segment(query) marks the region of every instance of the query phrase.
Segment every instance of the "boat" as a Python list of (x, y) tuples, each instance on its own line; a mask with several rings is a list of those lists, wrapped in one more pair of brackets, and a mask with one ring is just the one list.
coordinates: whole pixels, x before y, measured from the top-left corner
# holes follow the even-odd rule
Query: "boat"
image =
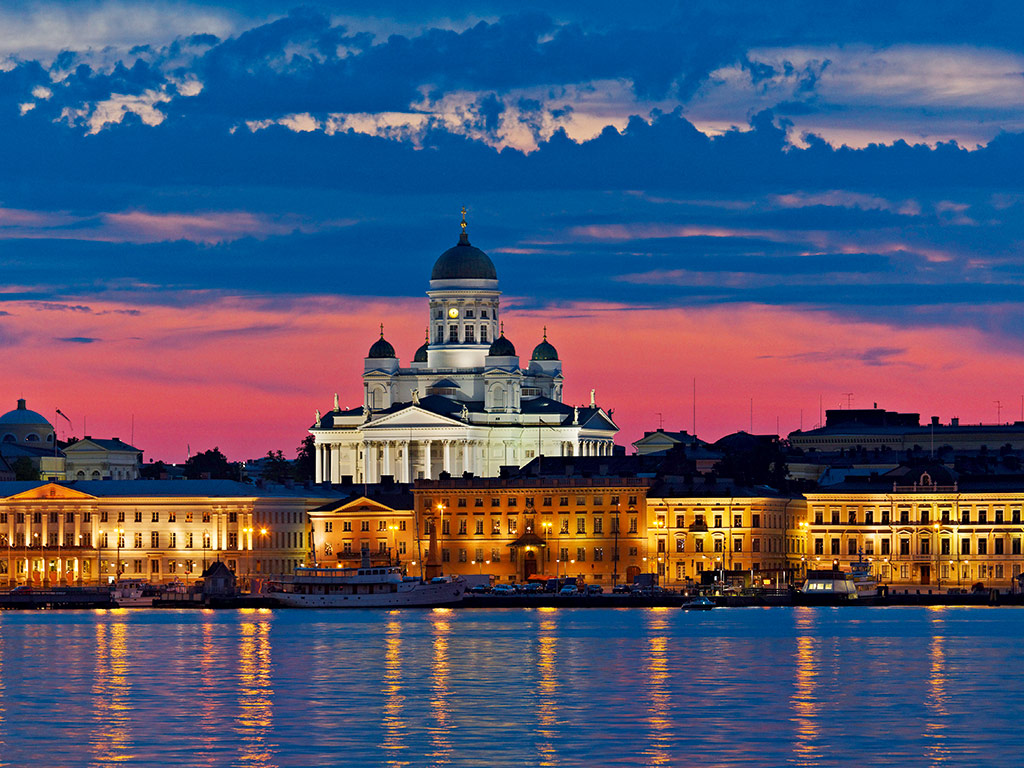
[(119, 608), (132, 607), (152, 607), (155, 596), (149, 584), (139, 579), (119, 579), (111, 585), (111, 598)]
[(858, 599), (858, 589), (850, 574), (835, 570), (808, 570), (807, 577), (803, 586), (796, 594), (796, 603), (803, 605), (836, 605), (847, 604)]
[(690, 598), (681, 605), (682, 610), (693, 611), (707, 611), (715, 608), (715, 603), (709, 598), (705, 596), (698, 596)]
[(436, 577), (426, 581), (405, 576), (402, 566), (365, 566), (340, 568), (330, 567), (297, 567), (293, 575), (268, 579), (266, 594), (283, 607), (326, 608), (375, 608), (452, 606), (461, 603), (466, 592), (466, 582), (459, 576)]

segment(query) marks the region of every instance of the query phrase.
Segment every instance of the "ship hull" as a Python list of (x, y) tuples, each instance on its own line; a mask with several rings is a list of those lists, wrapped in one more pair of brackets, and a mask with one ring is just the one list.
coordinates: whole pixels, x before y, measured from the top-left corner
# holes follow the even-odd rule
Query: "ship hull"
[(307, 608), (387, 608), (452, 606), (461, 603), (465, 593), (465, 584), (460, 580), (442, 582), (410, 585), (409, 589), (400, 589), (394, 592), (374, 593), (356, 593), (352, 594), (336, 593), (317, 594), (304, 591), (290, 591), (274, 592), (269, 595), (282, 607)]

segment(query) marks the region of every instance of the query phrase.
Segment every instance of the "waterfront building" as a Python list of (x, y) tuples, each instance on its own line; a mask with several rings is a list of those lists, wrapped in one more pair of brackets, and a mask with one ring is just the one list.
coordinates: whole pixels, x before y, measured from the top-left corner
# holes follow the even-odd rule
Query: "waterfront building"
[(648, 493), (647, 504), (658, 571), (667, 585), (681, 585), (691, 580), (700, 581), (702, 571), (745, 571), (754, 579), (780, 585), (789, 581), (795, 569), (790, 556), (800, 550), (799, 522), (804, 518), (805, 500), (785, 495), (768, 488), (744, 488), (721, 483), (706, 483), (698, 478), (688, 482), (672, 479), (660, 480)]
[(406, 368), (401, 365), (393, 345), (385, 339), (383, 327), (364, 360), (362, 405), (344, 410), (335, 395), (334, 407), (322, 415), (318, 409), (311, 431), (316, 445), (316, 482), (341, 483), (345, 477), (360, 483), (376, 483), (389, 476), (399, 482), (438, 478), (443, 471), (451, 475), (497, 476), (503, 466), (521, 467), (537, 456), (611, 455), (617, 428), (610, 413), (598, 406), (592, 389), (589, 405), (574, 406), (563, 402), (564, 376), (557, 350), (544, 333), (524, 368), (500, 318), (499, 285), (495, 266), (487, 254), (470, 244), (464, 218), (458, 243), (441, 254), (434, 263), (429, 282), (425, 339)]
[(388, 484), (354, 488), (351, 493), (315, 508), (309, 512), (310, 546), (318, 565), (328, 567), (351, 567), (361, 564), (363, 550), (367, 551), (373, 564), (401, 563), (408, 567), (410, 575), (418, 574), (422, 563), (421, 542), (417, 535), (413, 495), (409, 485)]
[(288, 573), (307, 559), (308, 546), (306, 529), (308, 509), (324, 504), (331, 494), (320, 489), (307, 498), (308, 491), (268, 491), (228, 480), (33, 482), (0, 482), (0, 584), (105, 583), (119, 574), (156, 583), (194, 580), (210, 562), (220, 559), (239, 576)]
[(519, 582), (534, 578), (577, 577), (610, 587), (617, 583), (632, 583), (638, 574), (656, 570), (657, 555), (650, 542), (646, 498), (651, 478), (605, 476), (579, 477), (542, 477), (523, 475), (505, 478), (466, 478), (417, 481), (413, 489), (414, 507), (421, 535), (425, 537), (426, 575), (487, 573), (502, 581)]
[(985, 587), (1009, 588), (1024, 566), (1022, 547), (1024, 539), (1024, 480), (1020, 476), (960, 478), (940, 464), (925, 469), (902, 467), (888, 474), (847, 478), (844, 482), (807, 493), (807, 561), (810, 567), (837, 567), (847, 569), (854, 561), (867, 561), (878, 580), (904, 588), (967, 588), (981, 582)]

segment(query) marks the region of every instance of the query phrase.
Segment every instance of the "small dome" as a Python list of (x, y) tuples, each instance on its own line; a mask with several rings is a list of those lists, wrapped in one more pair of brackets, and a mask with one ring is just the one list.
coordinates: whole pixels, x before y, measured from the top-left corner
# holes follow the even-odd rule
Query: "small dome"
[(516, 355), (516, 351), (514, 346), (503, 334), (491, 344), (488, 352), (488, 356), (498, 356), (507, 357)]
[(424, 342), (416, 351), (414, 355), (413, 362), (416, 363), (425, 363), (428, 361), (427, 354), (427, 350), (428, 344)]
[(380, 337), (371, 347), (366, 358), (376, 359), (385, 358), (395, 358), (397, 357), (393, 346), (384, 339), (383, 328), (381, 324)]
[(555, 347), (547, 341), (546, 332), (546, 326), (544, 332), (543, 341), (534, 348), (531, 359), (534, 361), (555, 361), (559, 360), (558, 353)]
[(48, 420), (40, 414), (26, 408), (26, 400), (22, 398), (17, 400), (17, 408), (0, 416), (0, 424), (16, 425), (34, 425), (45, 426), (52, 429), (52, 426)]
[(470, 244), (465, 229), (465, 221), (463, 221), (463, 229), (457, 245), (447, 250), (439, 256), (432, 269), (431, 280), (466, 279), (478, 279), (497, 280), (495, 266), (486, 253)]

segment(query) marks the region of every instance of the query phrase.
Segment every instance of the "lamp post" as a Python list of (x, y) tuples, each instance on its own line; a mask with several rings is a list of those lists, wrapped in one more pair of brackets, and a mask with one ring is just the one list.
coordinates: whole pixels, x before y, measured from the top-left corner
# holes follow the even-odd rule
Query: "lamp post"
[[(546, 545), (550, 534), (550, 530), (552, 526), (552, 522), (542, 522), (541, 525), (542, 529), (544, 529), (545, 551), (547, 554), (547, 559), (550, 560), (550, 548)], [(546, 566), (545, 571), (546, 573)]]
[(934, 541), (936, 552), (936, 580), (937, 588), (941, 591), (940, 558), (940, 539), (941, 533), (940, 524), (937, 522), (932, 525), (935, 532)]
[(115, 566), (115, 583), (120, 579), (121, 571), (120, 551), (122, 546), (122, 537), (124, 533), (124, 529), (116, 527), (115, 532), (117, 536), (117, 558)]
[(618, 541), (619, 537), (620, 515), (620, 504), (616, 504), (615, 517), (613, 523), (613, 534), (614, 538), (613, 551), (613, 572), (612, 576), (613, 586), (613, 590), (617, 586), (618, 574), (619, 550)]
[[(392, 549), (395, 553), (394, 563), (398, 561), (397, 544), (396, 538), (398, 534), (394, 533), (398, 530), (398, 526), (394, 524), (388, 525), (388, 529), (391, 533), (392, 545)], [(389, 562), (393, 558), (389, 557)]]
[(251, 576), (251, 569), (252, 541), (253, 527), (243, 527), (242, 531), (246, 538), (243, 543), (247, 552), (246, 571), (247, 581)]

